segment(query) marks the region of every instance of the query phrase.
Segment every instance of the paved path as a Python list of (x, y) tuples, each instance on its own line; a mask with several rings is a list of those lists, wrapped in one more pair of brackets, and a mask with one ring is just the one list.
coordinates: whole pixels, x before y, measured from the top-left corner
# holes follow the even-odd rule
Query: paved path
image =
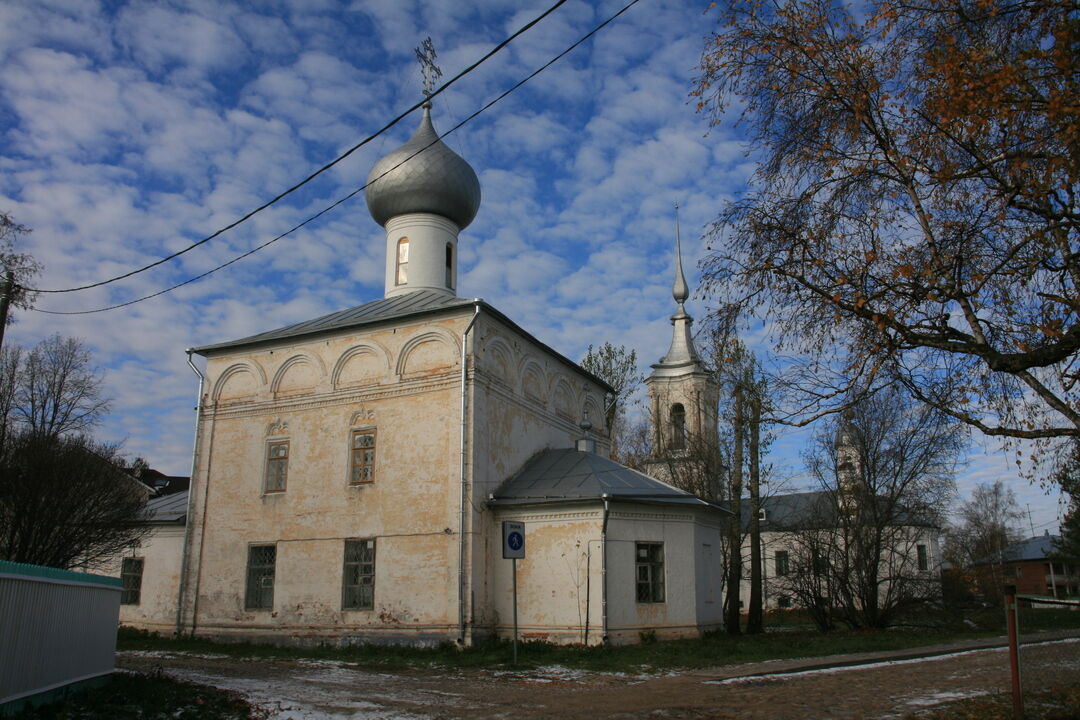
[[(533, 720), (704, 718), (748, 720), (828, 720), (850, 718), (895, 718), (950, 699), (1006, 691), (1009, 679), (1007, 656), (1000, 638), (910, 650), (759, 663), (638, 676), (549, 668), (527, 671), (434, 671), (378, 672), (339, 662), (238, 659), (224, 656), (129, 652), (118, 653), (119, 667), (147, 670), (157, 666), (175, 677), (241, 691), (277, 720), (448, 720), (452, 719)], [(1044, 662), (1038, 676), (1045, 681), (1074, 681), (1080, 674), (1080, 637), (1034, 645), (1026, 651), (1032, 663)]]

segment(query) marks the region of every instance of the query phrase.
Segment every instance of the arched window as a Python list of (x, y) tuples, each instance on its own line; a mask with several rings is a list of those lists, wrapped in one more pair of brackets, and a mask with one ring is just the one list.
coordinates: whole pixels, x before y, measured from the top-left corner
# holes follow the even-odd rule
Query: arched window
[(395, 285), (407, 284), (407, 273), (409, 254), (409, 241), (407, 237), (402, 237), (397, 244), (396, 272)]
[(685, 410), (682, 404), (677, 403), (672, 406), (671, 411), (672, 445), (672, 450), (686, 450), (686, 443)]
[(446, 243), (445, 260), (445, 284), (447, 288), (454, 289), (453, 274), (453, 247), (451, 243)]

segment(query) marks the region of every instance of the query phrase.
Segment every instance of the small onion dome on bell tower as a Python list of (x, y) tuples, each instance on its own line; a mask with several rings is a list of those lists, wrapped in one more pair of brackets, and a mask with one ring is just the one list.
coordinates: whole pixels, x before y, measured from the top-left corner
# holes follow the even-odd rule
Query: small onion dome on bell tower
[(429, 102), (424, 104), (421, 122), (417, 130), (407, 142), (378, 161), (370, 172), (365, 196), (369, 211), (376, 222), (385, 227), (388, 220), (397, 216), (416, 213), (430, 213), (444, 217), (454, 222), (460, 231), (471, 223), (479, 208), (481, 197), (480, 185), (476, 174), (469, 164), (441, 141), (432, 124), (430, 110), (431, 106)]

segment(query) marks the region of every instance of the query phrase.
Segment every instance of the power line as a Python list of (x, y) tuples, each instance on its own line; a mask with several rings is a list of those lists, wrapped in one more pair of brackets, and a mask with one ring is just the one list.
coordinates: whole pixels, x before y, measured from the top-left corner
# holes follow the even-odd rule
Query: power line
[(442, 93), (460, 79), (474, 70), (565, 3), (568, 0), (557, 0), (552, 6), (505, 39), (478, 60), (467, 67), (433, 92), (398, 115), (376, 132), (350, 148), (344, 153), (292, 186), (238, 219), (183, 249), (139, 268), (103, 281), (66, 289), (53, 289), (23, 288), (29, 292), (50, 293), (56, 294), (74, 292), (103, 286), (139, 274), (178, 257), (234, 228), (304, 186), (317, 177), (338, 164), (356, 151), (384, 133), (432, 98)]
[(496, 104), (579, 46), (640, 1), (632, 0), (628, 4), (596, 26), (563, 51), (457, 124), (437, 139), (414, 152), (386, 171), (283, 233), (240, 255), (203, 273), (159, 291), (130, 301), (92, 310), (76, 311), (52, 311), (33, 308), (37, 312), (59, 315), (83, 315), (109, 311), (132, 305), (165, 294), (181, 287), (200, 280), (257, 252), (300, 229), (352, 198), (364, 190), (371, 184), (407, 162), (443, 138), (448, 136)]

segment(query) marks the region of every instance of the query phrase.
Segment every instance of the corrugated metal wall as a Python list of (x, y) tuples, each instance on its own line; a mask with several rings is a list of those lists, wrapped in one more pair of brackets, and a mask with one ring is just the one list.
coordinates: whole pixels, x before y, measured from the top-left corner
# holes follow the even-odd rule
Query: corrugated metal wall
[(0, 709), (6, 703), (112, 672), (114, 664), (117, 625), (121, 587), (120, 579), (0, 561)]

